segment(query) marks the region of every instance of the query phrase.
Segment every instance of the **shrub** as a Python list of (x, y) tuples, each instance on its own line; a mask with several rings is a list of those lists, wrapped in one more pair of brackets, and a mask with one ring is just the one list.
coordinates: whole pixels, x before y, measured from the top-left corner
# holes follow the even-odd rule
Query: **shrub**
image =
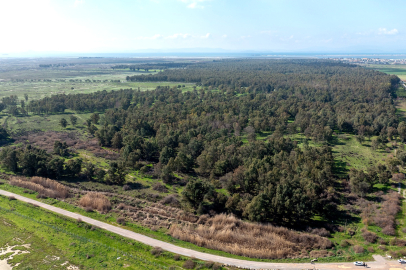
[(384, 246), (380, 245), (379, 247), (378, 245), (378, 248), (384, 251), (387, 250), (386, 246)]
[(346, 240), (342, 240), (340, 244), (341, 247), (346, 247), (350, 245), (350, 243)]
[(390, 225), (387, 226), (382, 229), (382, 233), (386, 235), (390, 235), (394, 236), (396, 233), (395, 229)]
[(394, 239), (390, 240), (390, 245), (393, 246), (406, 246), (406, 240), (399, 239), (395, 237)]
[(8, 198), (11, 202), (11, 200), (15, 200), (17, 199), (13, 196), (9, 196)]
[(180, 206), (180, 202), (179, 201), (176, 197), (177, 196), (172, 194), (170, 195), (169, 195), (164, 198), (160, 201), (161, 204), (165, 204), (166, 206), (166, 204), (170, 205), (174, 207), (178, 207)]
[(402, 232), (405, 233), (406, 233), (406, 227), (404, 228), (402, 228)]
[(363, 253), (365, 250), (362, 246), (356, 245), (353, 247), (354, 252), (358, 254)]
[(322, 237), (331, 237), (331, 235), (329, 231), (324, 228), (314, 228), (316, 229), (312, 229), (309, 231), (310, 233), (318, 235)]
[(373, 253), (375, 251), (373, 247), (371, 247), (371, 246), (367, 248), (368, 252)]
[(121, 225), (124, 225), (125, 223), (125, 218), (124, 217), (121, 217), (117, 218), (117, 223)]
[(186, 260), (183, 265), (183, 268), (188, 269), (194, 269), (196, 265), (196, 264), (193, 260), (189, 259), (190, 260)]
[(152, 252), (150, 253), (156, 257), (160, 256), (161, 255), (163, 251), (162, 248), (158, 247), (154, 247), (150, 252)]
[(363, 239), (369, 243), (373, 243), (377, 240), (378, 236), (376, 234), (369, 231), (366, 231), (362, 233), (362, 237), (365, 238)]
[(179, 254), (175, 254), (174, 257), (175, 262), (176, 261), (180, 260), (180, 258), (181, 258)]
[(79, 200), (79, 203), (82, 207), (86, 208), (88, 207), (94, 210), (98, 210), (100, 212), (108, 212), (111, 208), (111, 204), (107, 197), (100, 193), (93, 192), (89, 192)]
[(154, 190), (164, 193), (167, 193), (168, 192), (168, 188), (167, 190), (166, 186), (163, 185), (159, 182), (158, 182), (154, 184), (153, 189)]
[(130, 186), (126, 184), (126, 185), (123, 186), (123, 190), (126, 191), (131, 190), (131, 187)]
[(379, 244), (382, 245), (387, 245), (388, 243), (388, 241), (382, 238), (379, 238), (378, 241)]

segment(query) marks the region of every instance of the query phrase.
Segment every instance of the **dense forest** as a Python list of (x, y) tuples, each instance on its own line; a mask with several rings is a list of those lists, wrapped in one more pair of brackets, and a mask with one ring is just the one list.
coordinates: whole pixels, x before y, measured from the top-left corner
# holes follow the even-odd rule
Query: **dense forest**
[[(233, 213), (253, 221), (271, 222), (279, 224), (292, 224), (307, 220), (314, 215), (328, 217), (333, 214), (339, 199), (335, 193), (337, 167), (329, 145), (334, 138), (334, 134), (341, 132), (355, 134), (361, 142), (367, 137), (378, 136), (375, 140), (376, 147), (382, 147), (387, 140), (399, 136), (402, 140), (406, 139), (406, 126), (399, 122), (393, 100), (399, 78), (348, 64), (321, 60), (225, 60), (190, 65), (180, 68), (168, 69), (154, 75), (140, 75), (126, 78), (132, 81), (171, 81), (196, 83), (194, 90), (184, 92), (181, 88), (158, 87), (154, 90), (142, 92), (138, 90), (103, 91), (90, 94), (56, 95), (39, 100), (33, 100), (24, 106), (25, 112), (37, 114), (62, 113), (67, 109), (83, 112), (92, 112), (93, 116), (87, 123), (89, 133), (96, 135), (101, 146), (119, 149), (121, 157), (119, 161), (114, 163), (105, 179), (111, 182), (123, 183), (120, 171), (139, 169), (142, 161), (153, 165), (150, 170), (153, 175), (169, 184), (185, 185), (182, 195), (184, 208), (195, 209), (200, 214), (212, 211)], [(373, 184), (387, 181), (397, 168), (383, 165), (366, 173), (355, 171), (350, 172), (352, 192), (363, 194), (369, 190)], [(28, 171), (25, 167), (27, 155), (40, 155), (45, 165), (57, 162), (45, 154), (29, 148), (25, 149), (2, 151), (3, 162), (8, 155), (15, 155), (14, 169), (28, 175), (42, 174), (52, 176), (53, 170)], [(309, 139), (322, 143), (322, 147), (311, 147), (305, 142), (303, 147), (299, 147), (296, 142), (285, 136), (302, 133)], [(261, 133), (273, 134), (266, 141), (257, 139)], [(67, 174), (78, 173), (74, 168), (62, 173)], [(89, 174), (89, 178), (96, 178), (96, 174)]]

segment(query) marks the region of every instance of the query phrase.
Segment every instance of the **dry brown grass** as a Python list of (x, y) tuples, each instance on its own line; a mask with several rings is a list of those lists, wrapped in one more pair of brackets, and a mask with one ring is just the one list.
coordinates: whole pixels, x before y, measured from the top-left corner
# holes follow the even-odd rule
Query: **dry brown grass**
[(91, 208), (100, 212), (107, 212), (112, 209), (111, 208), (111, 204), (108, 198), (104, 195), (100, 193), (94, 192), (89, 192), (80, 199), (79, 202), (80, 205), (85, 208)]
[(64, 199), (69, 196), (69, 192), (66, 186), (63, 185), (54, 180), (49, 179), (40, 177), (33, 177), (30, 179), (25, 178), (25, 179), (14, 177), (10, 181), (11, 186), (12, 185), (21, 187), (38, 192), (39, 197), (47, 197)]
[(322, 237), (305, 233), (301, 233), (285, 228), (268, 225), (244, 222), (231, 215), (221, 214), (208, 219), (204, 224), (183, 226), (175, 225), (170, 228), (169, 232), (172, 236), (181, 240), (190, 242), (200, 246), (212, 249), (221, 250), (229, 253), (247, 257), (272, 259), (291, 258), (299, 256), (303, 250), (324, 249), (332, 247), (331, 241)]

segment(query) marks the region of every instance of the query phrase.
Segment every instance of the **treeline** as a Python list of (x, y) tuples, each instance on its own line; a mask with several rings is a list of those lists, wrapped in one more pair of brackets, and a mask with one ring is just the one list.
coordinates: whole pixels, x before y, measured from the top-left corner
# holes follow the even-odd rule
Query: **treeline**
[(64, 95), (66, 94), (55, 95), (38, 100), (32, 100), (26, 107), (27, 111), (35, 114), (62, 113), (68, 108), (80, 112), (93, 112), (97, 111), (101, 112), (111, 108), (119, 108), (126, 109), (130, 106), (134, 92), (131, 88), (130, 89), (115, 91), (108, 92), (105, 90), (90, 94), (86, 94)]
[(110, 184), (123, 184), (125, 180), (126, 169), (116, 162), (111, 162), (109, 168), (106, 172), (104, 169), (98, 168), (93, 163), (85, 163), (82, 159), (69, 156), (69, 159), (65, 159), (68, 155), (69, 150), (66, 144), (59, 141), (55, 141), (53, 152), (49, 153), (45, 150), (33, 146), (29, 144), (25, 146), (12, 147), (12, 146), (3, 147), (0, 152), (0, 163), (7, 169), (15, 173), (31, 177), (34, 176), (46, 177), (54, 179), (59, 179), (63, 177), (81, 177), (96, 181), (103, 182)]

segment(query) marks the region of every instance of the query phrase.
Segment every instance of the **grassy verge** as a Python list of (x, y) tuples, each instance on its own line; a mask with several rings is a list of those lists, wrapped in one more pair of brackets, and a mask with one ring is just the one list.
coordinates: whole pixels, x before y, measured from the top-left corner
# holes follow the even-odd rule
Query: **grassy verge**
[[(254, 261), (271, 262), (294, 263), (298, 263), (309, 262), (309, 259), (304, 258), (292, 259), (269, 260), (249, 258), (230, 254), (222, 251), (214, 250), (209, 249), (197, 246), (188, 242), (181, 241), (172, 237), (161, 230), (153, 231), (134, 223), (127, 223), (127, 226), (120, 226), (127, 229), (144, 235), (182, 247), (206, 253), (232, 258), (248, 260)], [(115, 214), (111, 213), (107, 215), (103, 215), (96, 212), (87, 212), (80, 208), (64, 202), (53, 199), (36, 199), (35, 194), (30, 194), (24, 193), (22, 188), (12, 186), (7, 184), (1, 185), (1, 189), (9, 191), (23, 196), (56, 206), (69, 211), (78, 213), (82, 215), (114, 225), (119, 226), (117, 223)], [(344, 248), (346, 255), (344, 256), (338, 255), (333, 257), (319, 258), (319, 262), (343, 262), (357, 260), (372, 260), (372, 253), (366, 252), (359, 254), (352, 253), (351, 246), (347, 248)], [(340, 243), (334, 239), (332, 239), (335, 243)], [(335, 253), (338, 250), (331, 250)]]
[(70, 264), (83, 269), (167, 269), (171, 266), (179, 268), (187, 258), (174, 259), (174, 255), (168, 252), (164, 252), (159, 256), (153, 256), (150, 252), (152, 248), (148, 246), (89, 225), (42, 209), (35, 206), (0, 196), (0, 244), (12, 246), (17, 245), (16, 249), (21, 250), (23, 244), (30, 244), (25, 249), (30, 253), (17, 255), (7, 263), (14, 265), (21, 263), (13, 269), (66, 269)]

